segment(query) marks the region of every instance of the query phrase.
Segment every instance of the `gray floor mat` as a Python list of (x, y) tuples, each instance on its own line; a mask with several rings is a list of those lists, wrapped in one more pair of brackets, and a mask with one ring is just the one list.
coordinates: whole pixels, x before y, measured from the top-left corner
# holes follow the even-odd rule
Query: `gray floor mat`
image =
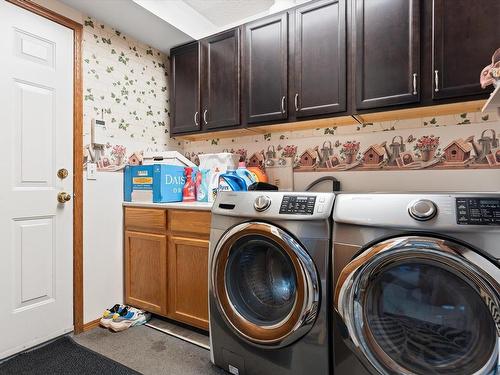
[(0, 364), (0, 374), (3, 375), (44, 375), (48, 374), (59, 375), (75, 374), (84, 375), (110, 374), (123, 375), (137, 375), (137, 372), (80, 345), (74, 342), (72, 338), (66, 336), (34, 350), (20, 354), (7, 361)]

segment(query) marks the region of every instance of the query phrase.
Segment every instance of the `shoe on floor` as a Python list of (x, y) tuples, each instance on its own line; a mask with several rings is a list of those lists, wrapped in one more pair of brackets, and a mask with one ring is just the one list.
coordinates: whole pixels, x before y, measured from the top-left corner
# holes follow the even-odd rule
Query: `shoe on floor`
[(144, 311), (133, 308), (128, 308), (127, 314), (122, 315), (122, 314), (112, 319), (111, 323), (109, 328), (115, 332), (119, 332), (127, 329), (133, 326), (142, 325), (146, 323), (150, 320), (151, 314)]
[(121, 313), (125, 310), (126, 306), (124, 305), (119, 304), (115, 304), (112, 308), (105, 310), (100, 321), (100, 325), (106, 328), (109, 328), (110, 324), (115, 316), (119, 315)]

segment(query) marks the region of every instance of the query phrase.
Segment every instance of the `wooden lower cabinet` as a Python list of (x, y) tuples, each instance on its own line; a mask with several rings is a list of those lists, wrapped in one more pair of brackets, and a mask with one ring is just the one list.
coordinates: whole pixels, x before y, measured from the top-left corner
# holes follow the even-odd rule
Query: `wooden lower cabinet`
[[(174, 320), (206, 330), (208, 330), (208, 264), (210, 217), (210, 212), (182, 210), (173, 210), (126, 207), (124, 215), (125, 219), (124, 249), (125, 265), (125, 303)], [(149, 220), (140, 220), (142, 217)]]
[(167, 310), (167, 292), (166, 288), (167, 278), (167, 240), (165, 235), (126, 231), (125, 234), (125, 288), (126, 292), (125, 299), (126, 303), (151, 312), (161, 314), (166, 314)]
[(208, 330), (208, 252), (209, 244), (208, 240), (204, 240), (172, 236), (169, 241), (168, 258), (168, 270), (169, 274), (168, 281), (168, 316), (172, 318), (197, 327)]

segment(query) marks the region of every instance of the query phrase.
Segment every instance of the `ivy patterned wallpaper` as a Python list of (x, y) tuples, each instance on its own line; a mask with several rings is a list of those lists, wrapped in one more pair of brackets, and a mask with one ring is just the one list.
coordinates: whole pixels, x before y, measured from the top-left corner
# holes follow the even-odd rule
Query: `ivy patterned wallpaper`
[[(83, 51), (84, 91), (84, 139), (87, 160), (95, 160), (101, 170), (116, 170), (121, 168), (131, 154), (137, 151), (158, 151), (176, 148), (177, 144), (169, 136), (169, 123), (170, 119), (168, 77), (168, 57), (153, 48), (138, 42), (93, 18), (88, 17), (84, 23)], [(109, 144), (102, 150), (92, 150), (89, 146), (91, 139), (91, 118), (101, 119), (105, 119), (108, 130)]]
[(249, 166), (265, 166), (267, 159), (285, 157), (293, 158), (295, 172), (310, 172), (382, 170), (455, 169), (483, 169), (500, 168), (500, 119), (495, 111), (491, 113), (464, 113), (455, 115), (363, 124), (347, 126), (321, 128), (313, 130), (282, 133), (273, 133), (230, 139), (210, 139), (194, 142), (183, 142), (184, 151), (187, 157), (197, 163), (197, 154), (228, 151), (240, 153)]

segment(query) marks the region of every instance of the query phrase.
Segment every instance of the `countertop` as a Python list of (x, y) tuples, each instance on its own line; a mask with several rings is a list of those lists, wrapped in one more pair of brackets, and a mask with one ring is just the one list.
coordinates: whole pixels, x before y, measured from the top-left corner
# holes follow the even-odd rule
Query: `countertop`
[(176, 209), (194, 210), (205, 211), (211, 211), (213, 204), (213, 202), (207, 203), (209, 202), (182, 202), (162, 203), (140, 202), (123, 202), (123, 206), (128, 207), (136, 207), (153, 208)]

